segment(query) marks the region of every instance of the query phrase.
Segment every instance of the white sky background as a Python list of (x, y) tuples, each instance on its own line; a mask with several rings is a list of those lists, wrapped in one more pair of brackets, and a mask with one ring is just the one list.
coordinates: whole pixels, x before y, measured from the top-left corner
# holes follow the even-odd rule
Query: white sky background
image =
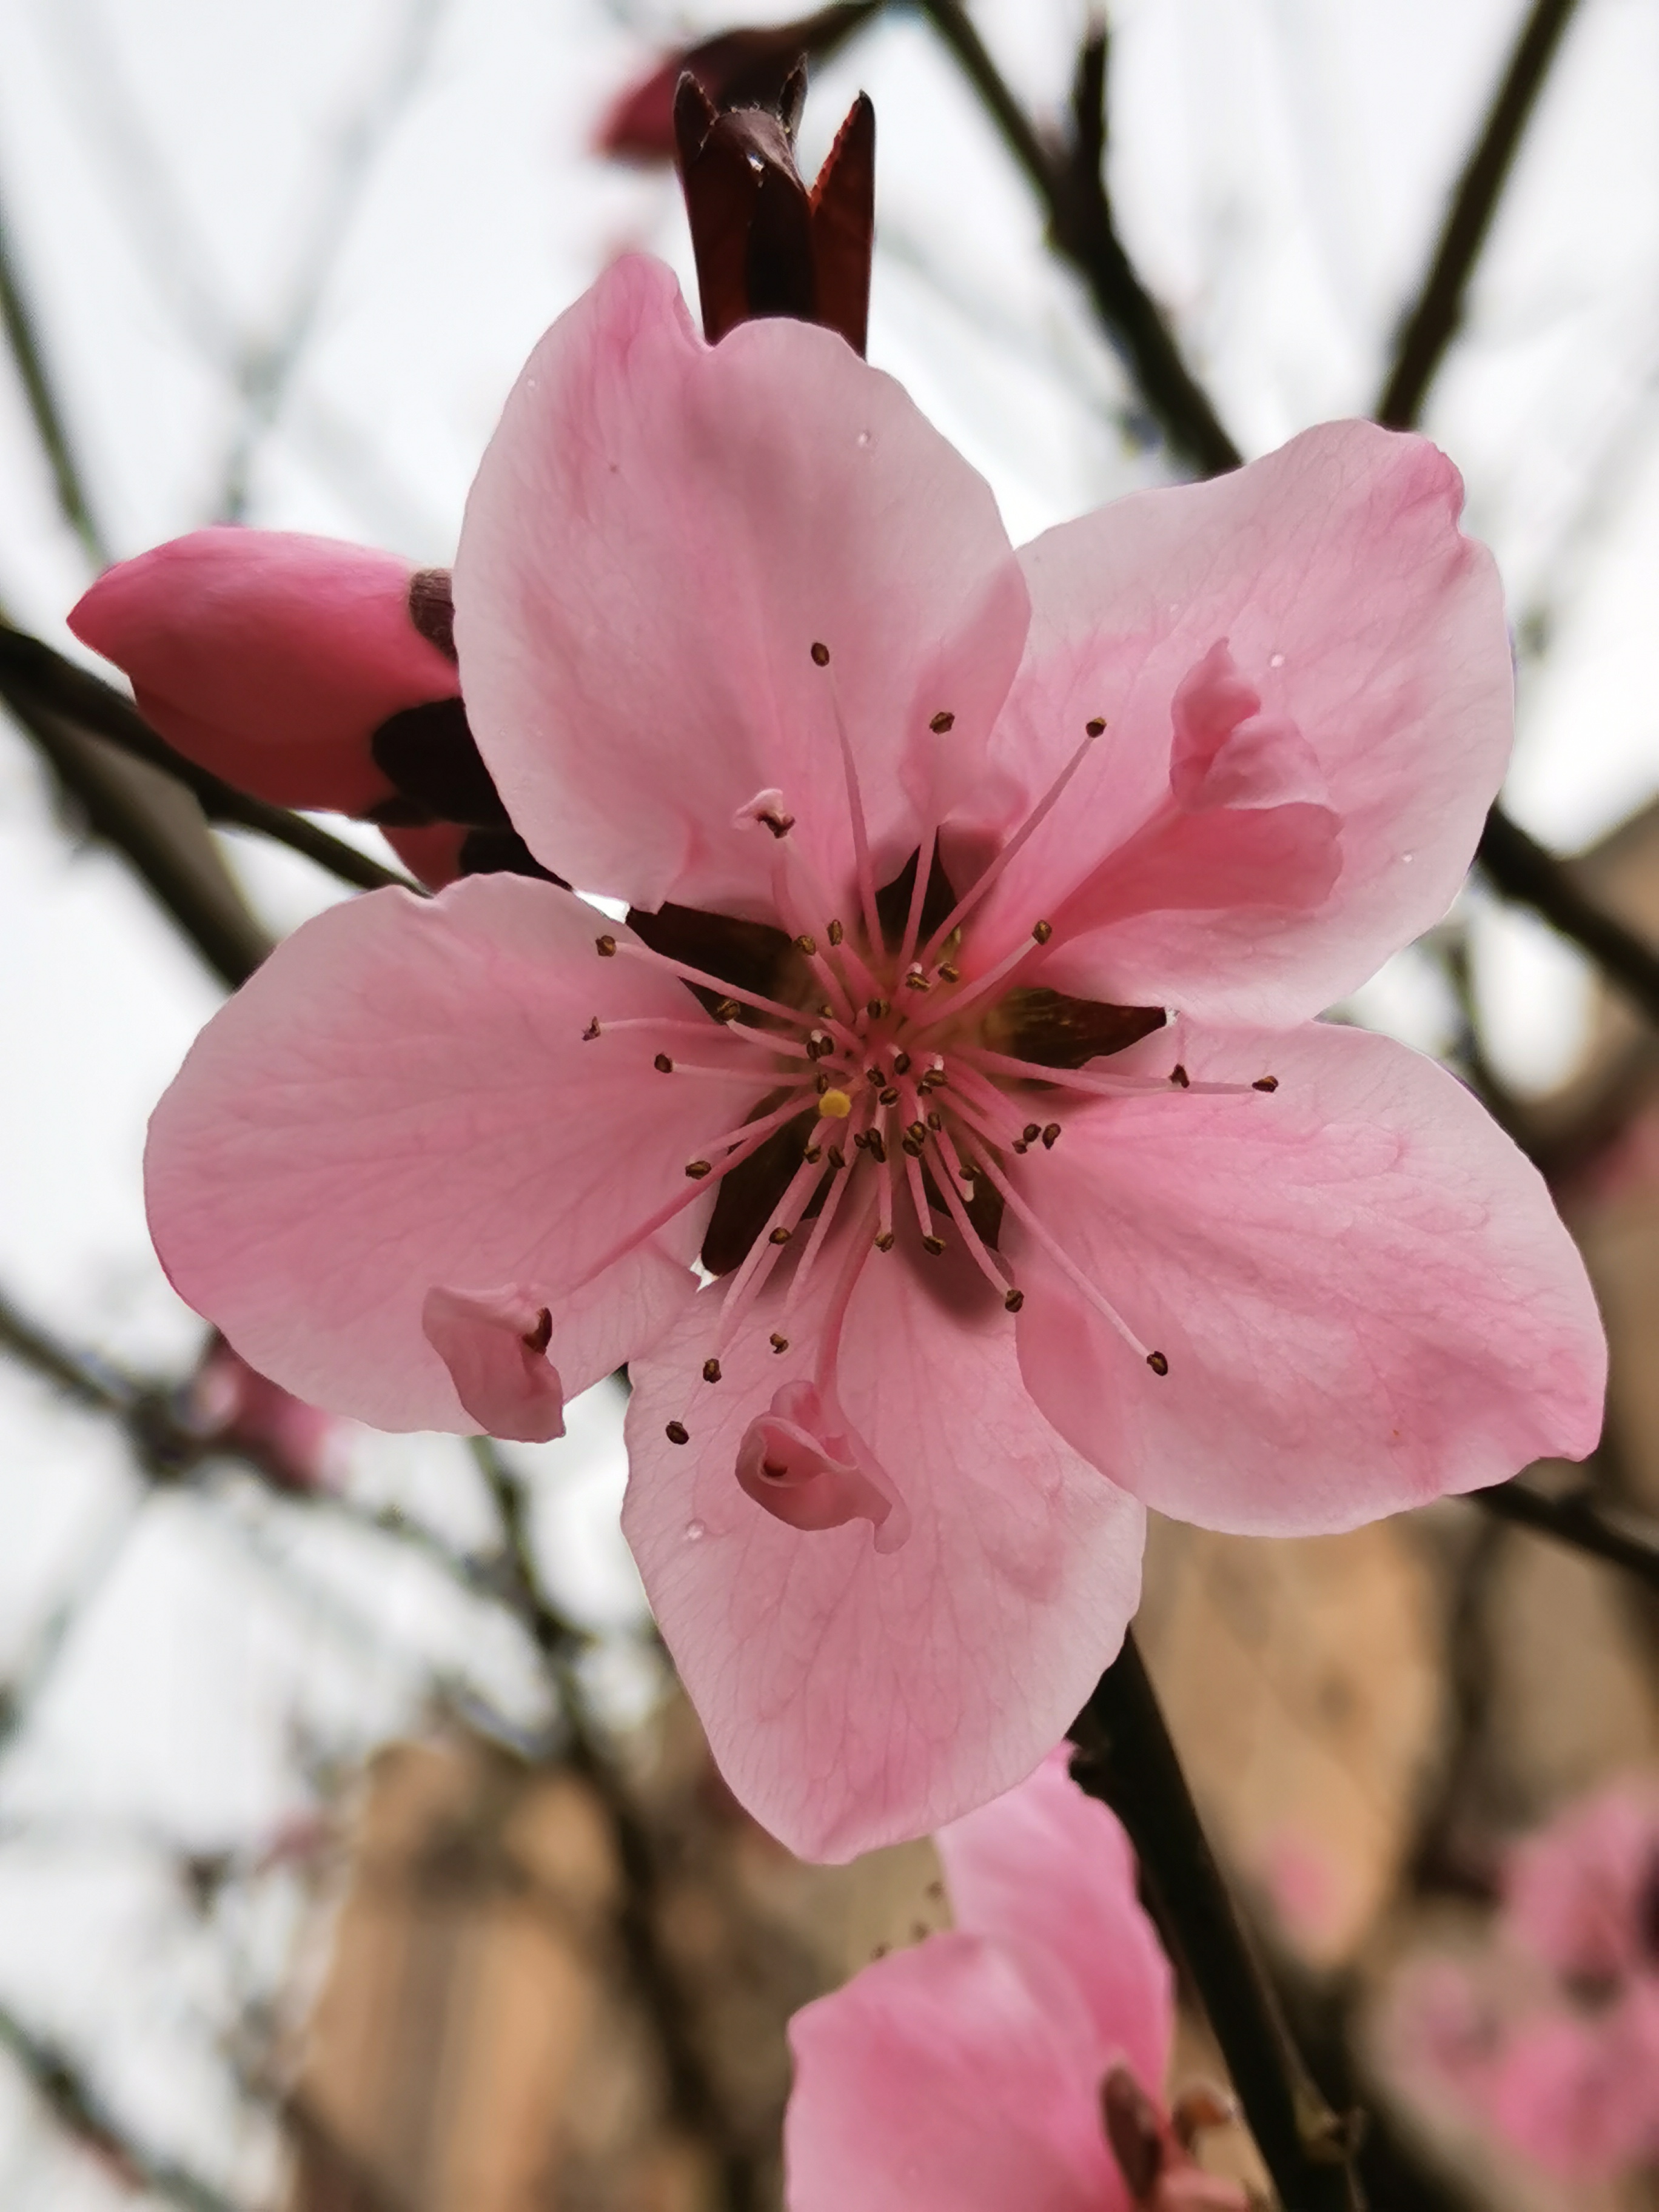
[[(120, 556), (214, 518), (242, 481), (249, 520), (368, 539), (444, 562), (478, 452), (531, 342), (619, 247), (645, 244), (690, 269), (672, 182), (599, 165), (586, 151), (596, 115), (667, 33), (787, 13), (792, 3), (666, 9), (637, 0), (0, 0), (0, 197), (102, 529)], [(145, 1499), (107, 1435), (0, 1369), (0, 1673), (20, 1667), (67, 1591), (102, 1577), (0, 1770), (0, 1998), (69, 2040), (139, 2128), (222, 2177), (257, 2184), (268, 2152), (236, 2124), (214, 2040), (237, 1995), (278, 1972), (296, 1901), (283, 1873), (252, 1885), (226, 1925), (203, 1926), (175, 1875), (172, 1847), (258, 1856), (309, 1804), (316, 1771), (416, 1717), (435, 1672), (527, 1720), (535, 1694), (524, 1660), (433, 1575), (226, 1483), (221, 1494)], [(1512, 807), (1559, 847), (1599, 835), (1659, 785), (1659, 695), (1651, 679), (1659, 541), (1659, 9), (1651, 0), (1583, 0), (1475, 287), (1473, 319), (1428, 416), (1468, 480), (1470, 523), (1495, 545), (1528, 640)], [(1252, 453), (1375, 396), (1393, 329), (1522, 10), (1515, 0), (1123, 0), (1115, 12), (1113, 182), (1127, 238), (1239, 442)], [(117, 864), (64, 839), (27, 746), (0, 728), (0, 1285), (74, 1338), (181, 1367), (199, 1334), (161, 1283), (143, 1228), (137, 1171), (144, 1117), (216, 994)], [(1017, 538), (1161, 471), (1125, 432), (1119, 375), (989, 128), (918, 23), (895, 18), (818, 76), (803, 137), (814, 161), (860, 85), (877, 99), (880, 144), (872, 360), (895, 371), (993, 482)], [(635, 1603), (613, 1528), (619, 1463), (612, 1411), (599, 1403), (534, 1462), (548, 1560), (567, 1601), (624, 1621)], [(58, 514), (20, 393), (0, 363), (0, 604), (56, 642), (88, 571)], [(1546, 1081), (1570, 1054), (1581, 1006), (1572, 959), (1523, 921), (1483, 914), (1476, 945), (1495, 1057), (1517, 1080)], [(121, 2192), (55, 2139), (0, 2064), (0, 2202), (17, 2211), (102, 2205)], [(1039, 111), (1061, 103), (1085, 10), (1069, 0), (986, 0), (975, 15), (1017, 86)], [(479, 1540), (485, 1522), (468, 1466), (447, 1445), (362, 1440), (357, 1480)], [(242, 841), (235, 848), (256, 902), (283, 927), (333, 895), (307, 864)], [(1365, 1014), (1431, 1044), (1437, 1003), (1408, 959), (1364, 997)], [(250, 413), (250, 369), (291, 343), (295, 362), (268, 422)]]

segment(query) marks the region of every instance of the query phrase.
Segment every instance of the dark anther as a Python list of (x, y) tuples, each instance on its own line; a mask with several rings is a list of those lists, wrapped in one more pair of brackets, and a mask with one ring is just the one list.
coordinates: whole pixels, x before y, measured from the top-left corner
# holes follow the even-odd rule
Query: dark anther
[(727, 996), (720, 1000), (714, 1010), (715, 1018), (724, 1024), (738, 1019), (741, 1011), (739, 1002)]
[(1190, 1079), (1187, 1071), (1182, 1064), (1177, 1063), (1172, 1069), (1169, 1079), (1172, 1085), (1183, 1089), (1189, 1087)]
[(404, 799), (410, 802), (429, 818), (477, 827), (508, 827), (509, 817), (473, 738), (461, 699), (453, 697), (426, 702), (393, 714), (374, 729), (370, 749), (375, 763)]
[(908, 1125), (907, 1133), (919, 1144), (926, 1140), (927, 1126), (921, 1120), (915, 1120)]
[(1022, 1137), (1025, 1144), (1029, 1145), (1036, 1141), (1042, 1134), (1041, 1126), (1033, 1121), (1026, 1123), (1022, 1131)]
[(1029, 1151), (1029, 1144), (1027, 1140), (1022, 1138), (1014, 1139), (1011, 1149), (1018, 1154), (1024, 1155)]
[(811, 647), (811, 656), (815, 665), (821, 667), (828, 665), (830, 658), (830, 649), (827, 645), (821, 641), (814, 641)]
[(884, 1071), (877, 1066), (871, 1066), (866, 1070), (866, 1079), (872, 1086), (878, 1090), (884, 1085), (886, 1079)]
[(787, 836), (794, 825), (795, 817), (792, 815), (769, 810), (763, 812), (759, 817), (775, 839), (781, 840)]
[(1056, 1121), (1045, 1125), (1041, 1133), (1042, 1146), (1050, 1151), (1061, 1133), (1061, 1125)]
[(901, 1149), (909, 1157), (918, 1158), (921, 1157), (924, 1148), (923, 1141), (907, 1133), (901, 1141)]
[(1018, 1288), (1012, 1287), (1005, 1292), (1004, 1303), (1006, 1310), (1011, 1313), (1018, 1313), (1023, 1307), (1024, 1301), (1024, 1293)]
[(1155, 1374), (1160, 1376), (1167, 1376), (1169, 1370), (1169, 1362), (1166, 1356), (1160, 1351), (1153, 1351), (1147, 1354), (1146, 1364)]
[(911, 1064), (910, 1055), (906, 1052), (901, 1051), (895, 1054), (893, 1062), (894, 1071), (896, 1074), (902, 1076), (908, 1073)]
[(406, 599), (410, 617), (415, 629), (453, 663), (458, 659), (453, 636), (453, 605), (450, 571), (436, 568), (417, 570), (410, 578)]
[(601, 957), (610, 957), (615, 956), (617, 950), (617, 942), (614, 937), (607, 933), (599, 935), (595, 941), (597, 949)]
[(935, 1235), (925, 1235), (921, 1241), (925, 1250), (934, 1256), (941, 1255), (945, 1248), (944, 1240)]
[(1085, 725), (1086, 734), (1091, 738), (1097, 738), (1105, 731), (1107, 724), (1103, 718), (1097, 717), (1091, 719)]
[(890, 1011), (890, 1003), (885, 998), (875, 997), (866, 1003), (866, 1013), (872, 1019), (881, 1019)]
[(787, 1351), (789, 1347), (789, 1340), (779, 1334), (773, 1333), (769, 1339), (774, 1352), (780, 1354)]
[(872, 1128), (866, 1134), (867, 1148), (872, 1158), (878, 1164), (884, 1164), (887, 1158), (884, 1139), (881, 1131)]
[(942, 734), (948, 732), (954, 726), (955, 716), (953, 713), (941, 710), (932, 717), (929, 726), (933, 733)]
[(868, 1148), (870, 1139), (868, 1132), (860, 1131), (854, 1133), (854, 1147), (858, 1150), (864, 1150)]
[(938, 973), (941, 980), (952, 985), (960, 980), (960, 971), (953, 963), (942, 962), (939, 965)]
[(1033, 940), (1040, 945), (1045, 945), (1051, 939), (1053, 933), (1052, 923), (1045, 920), (1040, 920), (1033, 925), (1031, 934)]
[(673, 1072), (674, 1063), (671, 1056), (665, 1053), (659, 1052), (653, 1058), (653, 1066), (657, 1071), (666, 1074)]
[(805, 1162), (810, 1164), (817, 1164), (822, 1158), (822, 1148), (814, 1143), (805, 1147), (803, 1157)]
[(678, 1445), (684, 1445), (690, 1442), (689, 1432), (684, 1424), (675, 1419), (666, 1425), (665, 1433), (670, 1442)]
[(906, 988), (920, 993), (926, 993), (931, 989), (931, 984), (920, 967), (915, 967), (908, 971), (903, 980)]
[(815, 1079), (815, 1090), (820, 1097), (827, 1093), (834, 1085), (832, 1077), (826, 1072), (820, 1071)]
[(781, 1247), (791, 1240), (793, 1231), (788, 1225), (779, 1224), (771, 1231), (769, 1239), (773, 1245)]
[(582, 1032), (584, 1041), (593, 1041), (602, 1034), (601, 1026), (599, 1018), (595, 1015)]
[(809, 958), (817, 953), (816, 940), (808, 933), (803, 933), (796, 937), (793, 941), (797, 950)]
[(845, 1156), (842, 1147), (833, 1145), (828, 1148), (827, 1156), (828, 1162), (833, 1172), (842, 1170), (845, 1166)]
[(876, 1248), (884, 1252), (891, 1251), (896, 1240), (894, 1232), (890, 1230), (878, 1231), (874, 1240)]
[(1251, 1087), (1257, 1091), (1270, 1093), (1276, 1091), (1279, 1086), (1278, 1078), (1268, 1076), (1255, 1080)]
[(942, 1131), (944, 1126), (943, 1116), (937, 1109), (930, 1109), (926, 1118), (926, 1127), (935, 1132)]
[(550, 1309), (542, 1308), (533, 1329), (525, 1333), (522, 1340), (527, 1350), (538, 1354), (546, 1353), (552, 1331), (552, 1317)]
[(702, 1372), (703, 1380), (709, 1384), (718, 1383), (721, 1380), (722, 1370), (718, 1358), (711, 1357), (703, 1363)]
[(900, 1094), (896, 1086), (886, 1085), (878, 1092), (879, 1103), (885, 1106), (891, 1106), (898, 1103)]
[(687, 1164), (685, 1171), (688, 1176), (696, 1180), (706, 1176), (711, 1172), (712, 1164), (705, 1160), (698, 1159)]
[(1109, 2072), (1100, 2091), (1102, 2114), (1109, 2142), (1133, 2200), (1138, 2204), (1152, 2203), (1165, 2164), (1165, 2148), (1156, 2108), (1127, 2067), (1118, 2064)]
[(833, 919), (828, 924), (827, 934), (830, 944), (833, 946), (838, 946), (842, 943), (844, 936), (843, 926), (840, 921)]

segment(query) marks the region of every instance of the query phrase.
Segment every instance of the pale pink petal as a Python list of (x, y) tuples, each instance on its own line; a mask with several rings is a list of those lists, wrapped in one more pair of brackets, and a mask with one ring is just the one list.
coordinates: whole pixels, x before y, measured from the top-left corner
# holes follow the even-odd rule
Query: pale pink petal
[[(974, 959), (985, 965), (1042, 917), (1057, 928), (1042, 981), (1098, 999), (1176, 1006), (1206, 1018), (1288, 1023), (1327, 1007), (1443, 914), (1462, 879), (1507, 762), (1512, 728), (1510, 661), (1498, 578), (1488, 554), (1457, 532), (1462, 484), (1449, 462), (1426, 441), (1351, 422), (1310, 430), (1275, 453), (1211, 483), (1138, 494), (1048, 533), (1024, 551), (1035, 607), (1027, 657), (994, 742), (997, 760), (1037, 791), (1071, 755), (1091, 719), (1107, 725), (1065, 799), (987, 902)], [(1220, 774), (1196, 813), (1176, 703), (1224, 646), (1233, 714)], [(1134, 881), (1122, 882), (1116, 849), (1135, 836)], [(1149, 870), (1144, 844), (1154, 831), (1163, 864)]]
[[(879, 883), (919, 844), (922, 807), (947, 799), (981, 774), (987, 736), (1018, 665), (1027, 619), (1026, 591), (987, 485), (927, 422), (896, 382), (865, 365), (833, 333), (783, 318), (745, 323), (712, 349), (694, 332), (670, 270), (635, 257), (618, 263), (547, 333), (514, 389), (470, 497), (455, 572), (457, 627), (471, 725), (514, 820), (540, 859), (565, 879), (653, 908), (667, 900), (763, 917), (774, 913), (773, 867), (799, 851), (838, 902), (852, 890), (854, 852), (837, 714), (854, 755)], [(795, 821), (787, 854), (744, 814), (757, 794), (776, 787)]]
[[(634, 1364), (625, 1528), (656, 1613), (728, 1783), (757, 1818), (803, 1856), (836, 1860), (935, 1826), (1005, 1790), (1059, 1738), (1118, 1647), (1138, 1593), (1142, 1522), (1139, 1509), (1078, 1459), (1035, 1412), (1020, 1383), (1007, 1315), (957, 1255), (872, 1255), (848, 1314), (839, 1378), (841, 1405), (908, 1516), (904, 1540), (887, 1551), (865, 1516), (807, 1531), (788, 1525), (740, 1487), (735, 1465), (746, 1431), (782, 1385), (809, 1374), (837, 1261), (833, 1244), (793, 1315), (782, 1318), (775, 1295), (762, 1301), (720, 1353), (722, 1381), (707, 1387), (697, 1380), (716, 1343), (721, 1296), (708, 1291), (659, 1347)], [(671, 1420), (690, 1431), (688, 1446), (665, 1440)], [(773, 1352), (770, 1333), (787, 1335), (788, 1352)]]
[(551, 1334), (553, 1292), (546, 1298), (526, 1285), (514, 1285), (482, 1294), (468, 1294), (446, 1287), (433, 1287), (423, 1300), (422, 1332), (444, 1361), (463, 1407), (484, 1431), (511, 1441), (544, 1442), (564, 1434), (562, 1379), (547, 1358), (545, 1346)]
[(369, 752), (373, 732), (396, 712), (459, 694), (455, 665), (413, 626), (407, 601), (413, 567), (393, 555), (331, 539), (221, 526), (196, 532), (112, 568), (83, 597), (68, 619), (76, 635), (127, 673), (141, 709), (162, 736), (192, 760), (244, 789), (280, 804), (362, 813), (392, 796), (392, 787)]
[(711, 1022), (698, 1060), (732, 1070), (731, 1081), (658, 1075), (652, 1030), (582, 1038), (592, 1017), (695, 1018), (696, 1005), (681, 985), (631, 959), (599, 957), (595, 936), (624, 933), (563, 890), (516, 876), (472, 877), (430, 902), (387, 890), (325, 911), (284, 942), (204, 1030), (153, 1119), (147, 1163), (150, 1227), (172, 1280), (262, 1370), (308, 1400), (391, 1429), (477, 1427), (422, 1324), (428, 1291), (532, 1285), (552, 1316), (545, 1352), (573, 1396), (626, 1358), (666, 1322), (691, 1288), (686, 1268), (712, 1201), (706, 1193), (654, 1240), (605, 1266), (629, 1235), (687, 1191), (686, 1165), (708, 1138), (739, 1122), (758, 1089), (753, 1059)]
[(1088, 2069), (1089, 2024), (1079, 2006), (1030, 1981), (1017, 1953), (969, 1935), (941, 1934), (865, 1968), (843, 1989), (799, 2011), (789, 2026), (796, 2074), (785, 2124), (787, 2212), (1128, 2212), (1128, 2194), (1104, 2139), (1096, 2078)]
[[(1060, 1139), (1019, 1164), (1023, 1186), (1054, 1240), (1143, 1347), (1131, 1345), (1023, 1224), (1005, 1224), (1003, 1241), (1027, 1297), (1018, 1320), (1021, 1365), (1035, 1399), (1077, 1449), (1149, 1505), (1205, 1526), (1260, 1534), (1332, 1531), (1505, 1478), (1539, 1455), (1584, 1456), (1600, 1433), (1606, 1344), (1583, 1267), (1537, 1173), (1449, 1073), (1390, 1040), (1356, 1030), (1311, 1023), (1288, 1033), (1167, 1030), (1139, 1048), (1139, 1066), (1182, 1063), (1194, 1087), (1063, 1110)], [(1239, 1083), (1241, 1096), (1200, 1095), (1205, 1079)], [(1153, 1372), (1146, 1352), (1167, 1359), (1168, 1374)], [(1247, 1086), (1273, 1077), (1270, 1095)]]
[(1506, 1925), (1537, 1955), (1565, 1977), (1614, 1978), (1659, 1963), (1653, 1917), (1659, 1905), (1659, 1794), (1650, 1783), (1632, 1779), (1615, 1784), (1570, 1809), (1515, 1850), (1505, 1873)]
[(1644, 1990), (1599, 2016), (1563, 2014), (1531, 2022), (1518, 2031), (1495, 2071), (1488, 2106), (1494, 2127), (1516, 2149), (1559, 2174), (1584, 2181), (1615, 2179), (1646, 2163), (1659, 2151), (1659, 1998)]
[(1085, 1795), (1069, 1774), (1069, 1746), (1062, 1746), (1017, 1789), (942, 1828), (937, 1837), (956, 1925), (963, 1930), (1038, 1951), (1073, 1984), (1094, 2023), (1098, 2075), (1121, 2059), (1155, 2102), (1161, 2100), (1173, 2039), (1173, 1988), (1170, 1966), (1137, 1894), (1135, 1856), (1120, 1823), (1107, 1808)]

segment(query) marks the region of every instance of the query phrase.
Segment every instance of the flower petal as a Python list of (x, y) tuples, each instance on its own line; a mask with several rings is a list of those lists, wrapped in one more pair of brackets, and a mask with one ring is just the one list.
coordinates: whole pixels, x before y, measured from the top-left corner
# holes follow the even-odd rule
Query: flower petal
[(679, 1080), (654, 1072), (651, 1030), (582, 1039), (592, 1017), (696, 1017), (684, 988), (635, 960), (596, 956), (596, 922), (621, 942), (629, 934), (558, 888), (514, 876), (471, 878), (429, 902), (387, 890), (325, 911), (286, 940), (204, 1030), (153, 1118), (146, 1165), (151, 1228), (165, 1266), (183, 1297), (216, 1322), (244, 1357), (300, 1396), (389, 1429), (476, 1427), (422, 1322), (423, 1303), (435, 1287), (479, 1296), (502, 1284), (534, 1285), (551, 1319), (544, 1349), (572, 1396), (637, 1349), (691, 1292), (689, 1263), (709, 1206), (706, 1194), (658, 1235), (605, 1266), (631, 1231), (687, 1192), (686, 1162), (708, 1139), (738, 1122), (758, 1090), (753, 1055), (712, 1024), (697, 1058), (732, 1079)]
[[(780, 1319), (781, 1291), (761, 1303), (720, 1353), (722, 1381), (700, 1389), (696, 1379), (717, 1339), (720, 1294), (710, 1291), (634, 1370), (625, 1528), (661, 1626), (729, 1784), (759, 1820), (802, 1856), (836, 1860), (933, 1827), (1004, 1790), (1057, 1740), (1116, 1650), (1137, 1598), (1143, 1523), (1138, 1508), (1080, 1462), (1038, 1416), (1021, 1386), (1007, 1316), (958, 1256), (875, 1255), (866, 1267), (847, 1315), (837, 1385), (843, 1412), (891, 1480), (908, 1522), (904, 1540), (886, 1552), (865, 1517), (811, 1530), (789, 1526), (744, 1492), (734, 1469), (744, 1435), (781, 1385), (810, 1374), (837, 1263), (833, 1243), (793, 1314)], [(689, 1448), (664, 1440), (670, 1419), (690, 1430)], [(770, 1332), (787, 1333), (791, 1349), (775, 1354)]]
[(463, 1407), (486, 1432), (514, 1441), (544, 1442), (564, 1434), (562, 1381), (546, 1357), (545, 1346), (551, 1334), (552, 1305), (525, 1285), (513, 1285), (479, 1296), (437, 1285), (426, 1294), (422, 1316), (423, 1333), (444, 1361)]
[[(1331, 1531), (1503, 1479), (1546, 1453), (1582, 1458), (1600, 1433), (1606, 1344), (1582, 1262), (1534, 1170), (1450, 1074), (1388, 1038), (1314, 1023), (1289, 1033), (1164, 1031), (1158, 1042), (1188, 1073), (1193, 1090), (1091, 1103), (1066, 1116), (1054, 1150), (1020, 1164), (1026, 1194), (1066, 1253), (1169, 1370), (1154, 1373), (1021, 1224), (1004, 1233), (1027, 1298), (1018, 1321), (1021, 1366), (1036, 1401), (1074, 1445), (1150, 1506), (1210, 1528), (1275, 1534)], [(1273, 1094), (1202, 1095), (1204, 1080), (1250, 1083), (1276, 1077)]]
[[(1499, 585), (1489, 555), (1456, 530), (1462, 483), (1449, 461), (1427, 441), (1349, 422), (1309, 431), (1277, 453), (1211, 483), (1138, 494), (1048, 533), (1023, 551), (1035, 610), (1026, 658), (993, 745), (997, 762), (1037, 788), (1059, 770), (1093, 719), (1107, 726), (1066, 798), (987, 901), (975, 957), (986, 965), (1042, 915), (1057, 925), (1043, 981), (1116, 1003), (1169, 1003), (1203, 1018), (1288, 1023), (1317, 1012), (1367, 977), (1389, 953), (1440, 919), (1461, 881), (1506, 765), (1513, 730), (1510, 661)], [(1202, 812), (1183, 767), (1178, 702), (1224, 646), (1237, 715)], [(1164, 864), (1133, 884), (1115, 883), (1117, 849), (1160, 824)], [(1069, 891), (1075, 905), (1069, 932), (1057, 913)]]
[(1094, 2023), (1097, 2078), (1117, 2059), (1123, 2060), (1155, 2102), (1161, 2102), (1173, 2040), (1174, 2006), (1171, 1969), (1137, 1895), (1135, 1856), (1121, 1825), (1107, 1808), (1085, 1795), (1070, 1777), (1068, 1746), (1062, 1746), (1016, 1789), (941, 1829), (937, 1838), (957, 1928), (1038, 1952), (1073, 1985)]
[(1015, 1952), (969, 1934), (944, 1933), (869, 1966), (841, 1990), (802, 2008), (789, 2025), (796, 2075), (784, 2126), (787, 2212), (1129, 2212), (1128, 2193), (1103, 2137), (1097, 2082), (1085, 2066), (1090, 2028), (1074, 1999), (1069, 2008), (1047, 1984), (1033, 1984)]
[(775, 848), (760, 828), (735, 821), (758, 792), (779, 787), (796, 822), (790, 841), (836, 898), (853, 883), (852, 831), (836, 715), (845, 722), (881, 882), (919, 843), (921, 813), (979, 775), (987, 736), (1018, 665), (1027, 620), (1026, 589), (987, 485), (927, 423), (896, 383), (862, 363), (834, 334), (782, 318), (744, 324), (712, 349), (694, 333), (670, 270), (634, 257), (617, 264), (544, 337), (512, 394), (470, 497), (455, 574), (458, 635), (471, 726), (516, 823), (540, 859), (564, 878), (653, 909), (667, 901), (769, 919)]
[(161, 733), (196, 763), (274, 803), (362, 813), (392, 796), (392, 786), (369, 750), (374, 731), (397, 712), (458, 696), (455, 665), (416, 628), (409, 611), (412, 565), (391, 553), (298, 533), (216, 526), (169, 542), (108, 569), (81, 599), (69, 619), (75, 634), (128, 674), (142, 711)]

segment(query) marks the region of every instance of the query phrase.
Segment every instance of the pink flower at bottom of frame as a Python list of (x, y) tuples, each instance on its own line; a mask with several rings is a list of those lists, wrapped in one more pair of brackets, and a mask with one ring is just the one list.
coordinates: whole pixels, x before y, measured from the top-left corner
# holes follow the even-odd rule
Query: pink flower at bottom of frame
[(207, 1346), (185, 1394), (185, 1419), (206, 1444), (237, 1451), (255, 1461), (278, 1486), (303, 1491), (334, 1488), (341, 1474), (343, 1419), (293, 1395), (249, 1365), (222, 1338), (216, 1335)]
[(1174, 2031), (1171, 1972), (1135, 1893), (1134, 1857), (1116, 1820), (1071, 1782), (1063, 1748), (1013, 1790), (939, 1834), (956, 1928), (872, 1964), (841, 1990), (803, 2008), (790, 2025), (796, 2074), (785, 2125), (787, 2212), (1245, 2212), (1243, 2191), (1195, 2166), (1161, 2107)]
[(453, 580), (465, 718), (515, 829), (552, 874), (629, 910), (615, 923), (551, 882), (473, 877), (427, 903), (388, 890), (329, 910), (290, 937), (206, 1030), (153, 1121), (147, 1169), (151, 1228), (174, 1285), (256, 1365), (306, 1399), (383, 1425), (553, 1434), (562, 1398), (629, 1363), (628, 1534), (665, 1635), (735, 1794), (796, 1850), (836, 1858), (935, 1826), (1006, 1790), (1062, 1732), (1115, 1653), (1137, 1599), (1144, 1506), (1244, 1532), (1336, 1531), (1593, 1445), (1606, 1352), (1585, 1273), (1536, 1174), (1449, 1073), (1385, 1039), (1312, 1018), (1445, 910), (1504, 769), (1512, 725), (1508, 639), (1491, 560), (1458, 531), (1456, 472), (1427, 442), (1358, 423), (1328, 425), (1223, 479), (1124, 499), (1013, 551), (988, 487), (888, 379), (828, 331), (777, 317), (703, 343), (662, 266), (621, 261), (546, 334), (509, 400), (470, 497)]

